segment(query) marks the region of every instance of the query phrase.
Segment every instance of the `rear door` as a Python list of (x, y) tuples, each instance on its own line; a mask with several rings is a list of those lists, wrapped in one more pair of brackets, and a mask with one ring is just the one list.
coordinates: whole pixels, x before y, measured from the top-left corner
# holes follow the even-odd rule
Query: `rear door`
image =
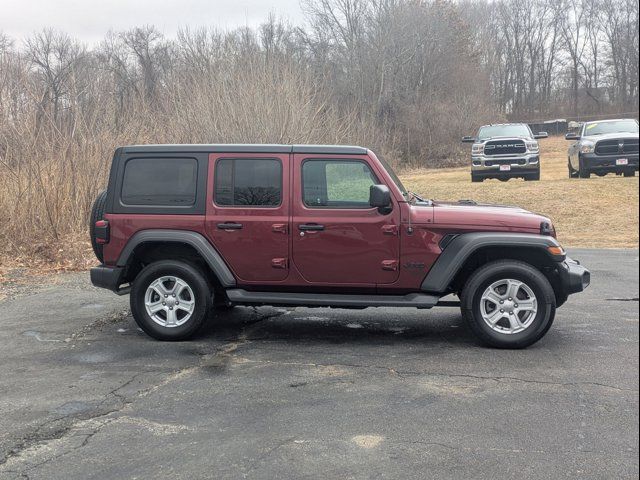
[(293, 165), (294, 172), (292, 208), (293, 212), (292, 231), (293, 260), (298, 271), (307, 282), (318, 285), (351, 285), (374, 286), (394, 283), (399, 277), (400, 242), (399, 235), (400, 212), (394, 200), (394, 211), (382, 213), (369, 205), (370, 186), (380, 183), (381, 174), (367, 156), (348, 156), (295, 154)]
[(221, 153), (210, 155), (206, 228), (208, 236), (237, 278), (244, 283), (259, 283), (280, 282), (287, 279), (289, 272), (289, 217), (290, 213), (289, 154), (251, 154)]

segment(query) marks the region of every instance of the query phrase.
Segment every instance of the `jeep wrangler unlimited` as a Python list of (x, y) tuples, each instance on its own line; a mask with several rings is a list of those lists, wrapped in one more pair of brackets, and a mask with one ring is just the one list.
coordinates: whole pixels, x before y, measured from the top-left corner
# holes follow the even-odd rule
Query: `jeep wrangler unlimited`
[(569, 147), (568, 156), (568, 162), (569, 178), (590, 178), (592, 172), (601, 177), (610, 172), (627, 177), (634, 177), (639, 168), (639, 128), (638, 121), (633, 119), (622, 119), (618, 120), (607, 120), (583, 123), (580, 134), (570, 132), (564, 137), (568, 140), (576, 141)]
[[(216, 308), (262, 305), (347, 308), (460, 306), (465, 320), (483, 342), (496, 347), (523, 348), (539, 340), (550, 329), (558, 306), (590, 284), (590, 273), (578, 263), (569, 259), (557, 239), (550, 219), (513, 207), (482, 205), (469, 201), (453, 203), (425, 200), (406, 190), (391, 168), (367, 148), (336, 146), (237, 145), (157, 145), (120, 147), (113, 157), (108, 189), (95, 200), (91, 221), (91, 240), (101, 265), (90, 270), (92, 283), (120, 294), (129, 294), (132, 313), (139, 326), (152, 337), (163, 340), (183, 340), (193, 335)], [(448, 294), (456, 294), (460, 301), (441, 301)]]
[(514, 178), (522, 177), (527, 181), (540, 181), (540, 151), (537, 139), (549, 137), (546, 131), (534, 135), (527, 124), (496, 124), (481, 126), (476, 137), (466, 137), (462, 139), (463, 143), (472, 143), (472, 170), (471, 174), (472, 182), (481, 182), (488, 178), (494, 178), (504, 181)]

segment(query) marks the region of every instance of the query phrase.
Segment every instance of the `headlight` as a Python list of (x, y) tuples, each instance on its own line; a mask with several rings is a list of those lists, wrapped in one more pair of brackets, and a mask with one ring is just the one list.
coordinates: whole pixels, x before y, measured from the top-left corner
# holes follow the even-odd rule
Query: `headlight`
[(473, 144), (472, 147), (472, 155), (480, 155), (484, 153), (484, 144)]
[(530, 153), (539, 153), (539, 144), (537, 141), (533, 140), (534, 141), (525, 141), (527, 149)]
[(595, 143), (590, 141), (585, 141), (581, 143), (580, 148), (580, 152), (584, 154), (593, 153), (595, 149)]

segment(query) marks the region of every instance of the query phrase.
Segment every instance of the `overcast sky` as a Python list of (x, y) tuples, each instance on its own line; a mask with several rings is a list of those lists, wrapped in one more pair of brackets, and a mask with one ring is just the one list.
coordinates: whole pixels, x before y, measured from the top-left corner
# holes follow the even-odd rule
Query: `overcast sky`
[(66, 32), (75, 37), (90, 43), (100, 40), (109, 30), (120, 31), (136, 26), (151, 24), (157, 26), (165, 35), (172, 36), (181, 27), (214, 26), (226, 29), (247, 25), (255, 26), (267, 17), (270, 12), (297, 24), (303, 21), (299, 0), (273, 0), (269, 1), (253, 0), (0, 0), (0, 31), (17, 39), (22, 39), (43, 28), (48, 27)]

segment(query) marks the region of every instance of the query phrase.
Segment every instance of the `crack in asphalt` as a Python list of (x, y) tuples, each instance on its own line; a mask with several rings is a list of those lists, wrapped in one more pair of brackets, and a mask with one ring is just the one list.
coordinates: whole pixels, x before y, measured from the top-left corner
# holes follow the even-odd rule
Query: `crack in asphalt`
[(362, 364), (336, 363), (327, 364), (317, 363), (291, 362), (282, 362), (266, 360), (255, 360), (243, 358), (246, 363), (271, 364), (276, 365), (299, 366), (325, 368), (328, 367), (340, 367), (362, 369), (369, 369), (384, 370), (391, 374), (401, 378), (404, 376), (435, 376), (451, 378), (467, 378), (479, 380), (486, 380), (498, 382), (508, 381), (544, 385), (548, 385), (568, 387), (591, 386), (615, 390), (623, 392), (638, 393), (637, 389), (626, 388), (595, 382), (557, 382), (529, 379), (506, 376), (488, 376), (465, 374), (455, 374), (439, 372), (401, 370), (386, 366)]
[[(102, 418), (106, 419), (88, 433), (80, 444), (35, 464), (29, 466), (23, 471), (7, 470), (4, 472), (17, 474), (29, 479), (28, 472), (86, 446), (93, 437), (104, 427), (116, 419), (107, 417), (121, 411), (137, 399), (145, 396), (187, 374), (208, 366), (203, 361), (210, 355), (205, 353), (198, 353), (199, 361), (197, 365), (191, 365), (172, 372), (168, 376), (158, 383), (137, 391), (130, 398), (119, 392), (132, 384), (141, 376), (152, 372), (146, 371), (137, 373), (115, 388), (105, 393), (104, 398), (93, 413), (81, 415), (71, 414), (60, 416), (38, 425), (32, 433), (26, 435), (7, 452), (0, 460), (0, 469), (12, 459), (16, 459), (30, 449), (54, 440), (60, 440), (79, 427)], [(213, 354), (213, 358), (227, 359), (240, 347), (252, 341), (249, 337), (253, 330), (258, 324), (286, 314), (284, 311), (263, 315), (254, 307), (256, 318), (244, 324), (236, 338), (221, 347)], [(106, 316), (91, 324), (84, 327), (73, 336), (77, 338), (87, 334), (90, 330), (119, 321), (128, 316), (128, 312), (120, 312)], [(99, 408), (108, 403), (109, 398), (116, 398), (119, 405), (103, 410)], [(63, 423), (52, 431), (46, 432), (42, 430), (58, 422)]]

